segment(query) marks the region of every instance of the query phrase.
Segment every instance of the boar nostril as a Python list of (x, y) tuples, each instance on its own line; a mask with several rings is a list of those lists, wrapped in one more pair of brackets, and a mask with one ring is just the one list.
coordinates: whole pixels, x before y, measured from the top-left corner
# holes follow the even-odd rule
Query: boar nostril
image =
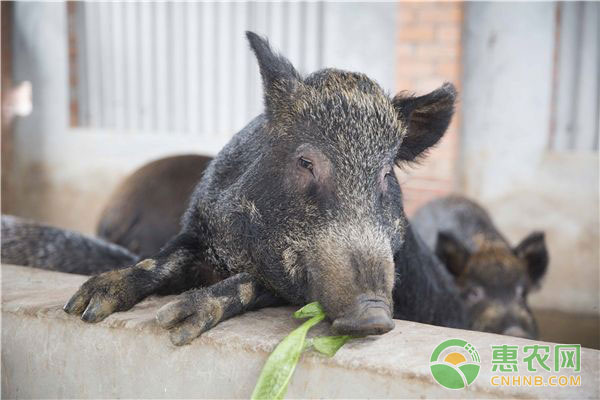
[(380, 306), (366, 308), (358, 315), (341, 318), (335, 320), (332, 325), (332, 330), (339, 334), (363, 336), (370, 335), (381, 335), (393, 329), (395, 325), (389, 314), (389, 310)]
[(530, 334), (520, 327), (516, 326), (511, 326), (503, 331), (502, 334), (505, 335), (518, 337), (530, 339), (534, 339), (534, 337)]

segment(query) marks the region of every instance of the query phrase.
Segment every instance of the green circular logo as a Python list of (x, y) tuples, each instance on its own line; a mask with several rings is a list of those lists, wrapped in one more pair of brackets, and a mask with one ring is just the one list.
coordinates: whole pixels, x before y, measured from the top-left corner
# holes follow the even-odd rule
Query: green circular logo
[(437, 382), (448, 389), (461, 389), (471, 384), (476, 378), (480, 370), (480, 358), (478, 353), (474, 346), (461, 339), (450, 339), (443, 342), (436, 347), (433, 352), (430, 359), (430, 368), (432, 375)]

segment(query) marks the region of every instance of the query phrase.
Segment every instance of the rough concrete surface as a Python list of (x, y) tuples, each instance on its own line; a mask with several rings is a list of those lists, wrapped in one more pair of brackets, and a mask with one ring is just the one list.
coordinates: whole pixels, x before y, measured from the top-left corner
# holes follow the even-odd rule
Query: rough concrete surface
[[(291, 318), (292, 308), (271, 308), (245, 314), (222, 323), (189, 345), (177, 348), (171, 344), (167, 333), (158, 327), (154, 319), (156, 309), (170, 298), (149, 298), (130, 311), (115, 314), (98, 324), (90, 325), (64, 313), (60, 307), (86, 278), (82, 276), (63, 274), (7, 265), (2, 265), (2, 398), (248, 398), (268, 354), (280, 340), (300, 323)], [(490, 383), (492, 354), (490, 345), (535, 343), (522, 339), (436, 327), (397, 320), (395, 329), (388, 334), (350, 341), (330, 360), (312, 352), (303, 356), (293, 377), (286, 398), (447, 398), (452, 397), (599, 398), (599, 351), (582, 349), (581, 387), (493, 387)], [(473, 344), (481, 356), (481, 372), (473, 384), (466, 389), (451, 391), (437, 385), (429, 371), (429, 356), (438, 343), (450, 338), (461, 338)], [(322, 322), (312, 334), (327, 334), (329, 325)], [(551, 373), (539, 373), (547, 378)]]

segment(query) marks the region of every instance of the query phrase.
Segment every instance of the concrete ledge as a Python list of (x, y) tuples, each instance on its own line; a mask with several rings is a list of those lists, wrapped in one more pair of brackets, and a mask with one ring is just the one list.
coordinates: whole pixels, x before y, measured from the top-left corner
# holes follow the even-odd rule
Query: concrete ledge
[[(171, 345), (167, 333), (159, 328), (154, 321), (155, 311), (169, 298), (150, 298), (128, 312), (118, 313), (95, 325), (87, 324), (62, 312), (61, 306), (86, 278), (79, 276), (5, 265), (2, 269), (2, 398), (160, 398), (248, 398), (267, 355), (284, 335), (300, 323), (291, 318), (292, 308), (266, 309), (245, 314), (222, 323), (189, 345), (179, 348)], [(491, 345), (541, 343), (516, 338), (443, 328), (396, 320), (396, 328), (384, 336), (351, 341), (331, 360), (311, 352), (303, 356), (290, 385), (287, 398), (320, 398), (433, 398), (463, 397), (599, 398), (599, 350), (582, 349), (581, 387), (495, 387), (491, 385)], [(434, 381), (429, 371), (429, 356), (438, 343), (450, 338), (461, 338), (473, 344), (478, 350), (482, 360), (481, 373), (468, 389), (453, 391), (443, 388)], [(326, 334), (329, 326), (323, 322), (314, 333)], [(556, 373), (540, 373), (545, 376)]]

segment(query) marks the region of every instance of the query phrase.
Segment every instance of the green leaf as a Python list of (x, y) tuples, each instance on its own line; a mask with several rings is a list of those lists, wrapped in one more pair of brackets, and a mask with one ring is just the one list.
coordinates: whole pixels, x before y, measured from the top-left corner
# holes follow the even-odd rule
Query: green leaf
[[(325, 318), (325, 314), (321, 312), (321, 314), (314, 316), (293, 331), (279, 343), (268, 359), (260, 375), (251, 397), (253, 399), (283, 399), (286, 392), (290, 380), (303, 350), (307, 332), (312, 327), (321, 321)], [(305, 306), (297, 312), (304, 310)]]
[(353, 337), (345, 335), (343, 336), (334, 336), (316, 337), (312, 339), (312, 344), (315, 349), (319, 352), (328, 356), (329, 357), (333, 357), (336, 353), (348, 340)]
[(304, 306), (293, 314), (294, 318), (298, 318), (299, 319), (318, 316), (325, 316), (325, 313), (321, 306), (318, 302), (314, 302), (308, 304)]
[(312, 346), (318, 351), (330, 357), (334, 355), (351, 336), (336, 336), (318, 337), (311, 339), (306, 339), (307, 332), (326, 317), (324, 311), (317, 301), (304, 306), (292, 315), (296, 318), (310, 318), (292, 332), (280, 342), (268, 358), (262, 370), (257, 383), (251, 396), (252, 399), (283, 399), (287, 390), (288, 385), (302, 352)]

